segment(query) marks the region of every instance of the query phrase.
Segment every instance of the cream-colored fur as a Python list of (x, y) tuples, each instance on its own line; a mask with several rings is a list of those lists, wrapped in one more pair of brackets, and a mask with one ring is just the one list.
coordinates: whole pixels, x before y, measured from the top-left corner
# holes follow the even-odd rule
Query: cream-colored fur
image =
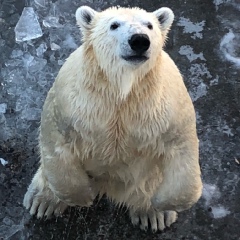
[[(141, 222), (141, 228), (146, 229), (150, 218), (152, 231), (161, 230), (166, 226), (170, 226), (176, 219), (176, 211), (181, 211), (189, 208), (200, 198), (202, 187), (198, 157), (198, 139), (196, 133), (196, 124), (194, 108), (178, 69), (167, 53), (162, 50), (167, 32), (173, 20), (173, 15), (170, 9), (163, 8), (151, 13), (138, 9), (111, 8), (99, 13), (87, 7), (80, 7), (76, 14), (77, 20), (83, 32), (83, 44), (67, 60), (61, 69), (53, 86), (49, 92), (43, 108), (40, 133), (41, 165), (26, 193), (24, 200), (25, 207), (30, 209), (31, 214), (37, 213), (38, 217), (49, 216), (53, 213), (60, 215), (68, 205), (90, 206), (96, 196), (105, 194), (112, 200), (120, 205), (126, 205), (130, 210), (131, 219), (134, 224)], [(149, 58), (146, 62), (135, 64), (128, 63), (121, 59), (122, 52), (126, 51), (126, 45), (118, 43), (121, 34), (130, 34), (135, 32), (148, 34), (151, 43), (149, 53)], [(124, 32), (118, 35), (109, 31), (109, 22), (113, 19), (122, 23)], [(151, 31), (142, 24), (141, 19), (150, 21), (154, 27)], [(86, 21), (86, 13), (92, 21)]]

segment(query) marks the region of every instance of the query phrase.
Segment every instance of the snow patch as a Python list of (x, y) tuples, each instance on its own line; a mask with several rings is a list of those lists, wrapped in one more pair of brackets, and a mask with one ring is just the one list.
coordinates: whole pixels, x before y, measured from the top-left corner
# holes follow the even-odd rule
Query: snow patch
[(7, 165), (8, 163), (8, 161), (7, 161), (2, 158), (0, 158), (0, 161), (3, 166)]
[(196, 23), (191, 22), (190, 19), (182, 17), (180, 17), (180, 19), (177, 25), (180, 26), (184, 27), (184, 33), (187, 33), (194, 34), (190, 37), (194, 39), (198, 38), (202, 39), (203, 36), (202, 35), (201, 30), (202, 32), (205, 25), (205, 21), (203, 21)]
[(204, 183), (203, 185), (203, 189), (202, 196), (205, 200), (205, 203), (207, 207), (211, 202), (213, 199), (217, 199), (220, 198), (220, 193), (216, 185), (210, 184), (208, 184)]
[(219, 219), (217, 218), (222, 218), (230, 214), (230, 211), (225, 208), (224, 207), (220, 205), (221, 206), (213, 207), (212, 206), (211, 211), (212, 213), (214, 218)]
[(196, 111), (196, 119), (198, 124), (202, 123), (202, 118), (198, 111), (196, 109), (195, 113)]
[(212, 78), (212, 76), (207, 67), (205, 63), (201, 63), (199, 64), (192, 64), (190, 68), (190, 71), (192, 75), (196, 77), (201, 78), (204, 76), (207, 78)]
[(203, 81), (203, 77), (208, 78), (212, 78), (212, 76), (208, 70), (205, 63), (196, 64), (198, 63), (194, 64), (191, 64), (191, 66), (189, 70), (191, 75), (190, 76), (190, 80), (192, 84), (191, 89), (190, 87), (189, 93), (191, 97), (193, 102), (202, 97), (206, 95), (208, 87), (207, 86)]
[(215, 3), (216, 10), (218, 10), (219, 5), (229, 2), (229, 0), (213, 0), (214, 5)]
[(235, 136), (234, 135), (231, 128), (228, 126), (225, 120), (221, 120), (219, 123), (219, 126), (217, 128), (218, 131), (223, 133), (227, 135), (229, 137)]
[(210, 86), (213, 86), (218, 84), (219, 80), (219, 76), (217, 74), (216, 78), (211, 80), (210, 82)]
[(189, 92), (191, 93), (189, 93), (193, 102), (194, 102), (200, 98), (204, 96), (206, 96), (207, 92), (207, 87), (205, 83), (201, 82), (199, 85), (194, 88), (195, 89)]
[(203, 185), (203, 189), (202, 196), (205, 200), (205, 204), (206, 208), (211, 208), (212, 217), (218, 219), (218, 218), (222, 218), (230, 214), (230, 211), (225, 208), (225, 207), (221, 205), (211, 206), (215, 202), (216, 204), (216, 200), (218, 200), (221, 196), (219, 190), (216, 185), (212, 184), (208, 184), (204, 183)]
[(6, 103), (1, 103), (0, 106), (0, 114), (3, 113), (3, 114), (6, 113), (7, 105)]
[(240, 57), (237, 57), (236, 54), (236, 48), (239, 47), (240, 35), (240, 34), (234, 34), (232, 30), (230, 29), (228, 33), (223, 37), (220, 43), (220, 49), (223, 53), (226, 59), (227, 60), (233, 63), (236, 67), (240, 67)]
[(193, 49), (192, 47), (188, 45), (183, 45), (185, 46), (181, 46), (179, 52), (179, 54), (186, 56), (190, 62), (195, 61), (193, 60), (199, 59), (205, 61), (206, 61), (206, 60), (203, 55), (203, 53), (199, 53), (199, 54), (194, 53)]

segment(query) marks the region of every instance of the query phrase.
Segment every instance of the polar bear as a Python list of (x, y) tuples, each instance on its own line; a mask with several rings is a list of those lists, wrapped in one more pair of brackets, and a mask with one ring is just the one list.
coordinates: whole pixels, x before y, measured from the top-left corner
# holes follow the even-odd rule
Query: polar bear
[(90, 206), (95, 198), (104, 194), (118, 205), (125, 205), (129, 210), (132, 224), (140, 224), (141, 229), (147, 230), (149, 220), (152, 231), (162, 230), (176, 221), (178, 212), (188, 209), (199, 200), (202, 190), (201, 174), (198, 157), (198, 140), (196, 132), (196, 122), (194, 108), (178, 69), (167, 53), (162, 49), (174, 17), (173, 13), (169, 8), (163, 7), (151, 13), (138, 8), (110, 8), (101, 12), (97, 12), (89, 7), (83, 6), (76, 11), (76, 19), (83, 35), (82, 44), (65, 62), (47, 96), (42, 112), (39, 142), (41, 158), (41, 164), (30, 185), (24, 199), (24, 206), (39, 218), (62, 214), (67, 206)]

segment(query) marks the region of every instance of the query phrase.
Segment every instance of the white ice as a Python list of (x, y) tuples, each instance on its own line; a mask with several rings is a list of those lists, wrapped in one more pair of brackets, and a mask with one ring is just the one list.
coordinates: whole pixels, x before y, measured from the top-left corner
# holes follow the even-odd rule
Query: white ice
[(214, 3), (217, 10), (218, 10), (218, 6), (227, 2), (229, 1), (227, 0), (213, 0), (213, 4)]
[(0, 161), (3, 166), (7, 165), (8, 163), (8, 161), (7, 161), (2, 158), (0, 158)]
[(6, 113), (7, 105), (6, 103), (1, 103), (0, 106), (0, 114), (3, 113), (3, 114)]
[(218, 84), (219, 80), (219, 76), (217, 74), (216, 78), (211, 80), (210, 82), (210, 86), (213, 86)]
[[(14, 221), (7, 217), (5, 217), (2, 222), (3, 225), (0, 225), (0, 232), (1, 236), (0, 237), (3, 237), (4, 240), (6, 239), (7, 240), (12, 239), (12, 235), (13, 236), (18, 232), (23, 230), (25, 226), (25, 224), (28, 220), (29, 217), (23, 217), (19, 224), (15, 224)], [(12, 211), (11, 209), (11, 214), (16, 214), (13, 216), (19, 217), (17, 213), (17, 216), (15, 211), (14, 213), (14, 207)], [(19, 213), (22, 213), (23, 215), (22, 211)], [(23, 239), (22, 237), (21, 239)]]
[(227, 135), (229, 137), (235, 136), (234, 135), (231, 128), (229, 127), (225, 120), (220, 120), (219, 122), (219, 126), (217, 128), (218, 131), (223, 133)]
[(191, 89), (189, 93), (190, 95), (193, 102), (194, 102), (200, 98), (204, 96), (206, 96), (207, 92), (207, 87), (205, 83), (202, 82), (192, 90)]
[(177, 24), (179, 26), (185, 27), (184, 28), (184, 33), (187, 33), (194, 34), (190, 37), (194, 39), (198, 38), (202, 39), (203, 36), (202, 35), (201, 30), (202, 32), (205, 25), (205, 21), (203, 21), (195, 23), (191, 22), (190, 19), (182, 17), (180, 17), (180, 19)]
[(40, 25), (38, 21), (38, 18), (34, 11), (32, 7), (25, 7), (23, 10), (22, 14), (15, 28), (15, 35), (16, 41), (20, 42), (38, 38), (42, 36), (43, 34)]
[(43, 44), (42, 42), (38, 48), (36, 48), (36, 52), (38, 57), (43, 57), (44, 52), (46, 52), (47, 48), (47, 46), (45, 42)]
[(195, 61), (193, 60), (199, 59), (205, 61), (206, 61), (206, 60), (203, 55), (203, 53), (199, 53), (199, 54), (194, 53), (193, 48), (191, 46), (187, 45), (184, 45), (180, 47), (179, 54), (184, 55), (187, 57), (190, 62)]
[(192, 84), (191, 89), (190, 87), (189, 92), (193, 102), (206, 95), (207, 94), (208, 86), (202, 81), (203, 77), (211, 79), (212, 77), (212, 76), (207, 67), (206, 63), (194, 63), (196, 64), (191, 64), (189, 71), (191, 75), (190, 76), (190, 80)]
[(235, 56), (235, 47), (238, 47), (239, 45), (239, 41), (240, 37), (235, 35), (231, 29), (230, 29), (228, 33), (223, 37), (220, 43), (220, 49), (223, 53), (226, 59), (234, 64), (235, 64), (236, 67), (240, 67), (240, 57)]
[(35, 3), (39, 6), (43, 8), (45, 8), (49, 1), (50, 0), (34, 0)]
[(213, 184), (208, 184), (204, 183), (203, 185), (203, 189), (202, 196), (205, 200), (205, 206), (208, 207), (206, 208), (211, 207), (211, 212), (214, 218), (222, 218), (230, 214), (230, 211), (225, 208), (224, 206), (220, 205), (219, 204), (215, 205), (218, 200), (220, 197), (221, 196), (219, 190), (217, 186)]
[(192, 76), (193, 76), (199, 79), (202, 79), (203, 76), (209, 79), (213, 78), (212, 77), (212, 76), (207, 67), (207, 64), (205, 63), (197, 63), (195, 64), (191, 64), (190, 70), (189, 71), (191, 72)]
[(51, 50), (56, 51), (54, 50), (59, 50), (61, 47), (57, 44), (53, 42), (53, 43), (50, 44)]
[(220, 193), (216, 185), (210, 184), (208, 184), (204, 183), (203, 185), (203, 189), (202, 196), (205, 200), (206, 202), (204, 203), (208, 206), (211, 202), (214, 199), (218, 199), (220, 197)]
[(57, 17), (51, 16), (47, 16), (43, 21), (43, 25), (48, 28), (53, 27), (60, 28), (58, 27), (62, 27), (64, 26), (59, 23), (59, 18)]
[(65, 37), (67, 38), (63, 41), (63, 46), (70, 49), (76, 49), (78, 46), (75, 41), (73, 37), (69, 34)]
[(229, 213), (230, 215), (230, 211), (226, 209), (222, 206), (220, 205), (221, 206), (212, 207), (211, 210), (212, 208), (212, 213), (214, 218), (222, 218), (228, 215)]
[[(44, 27), (49, 28), (59, 28), (63, 27), (63, 25), (59, 23), (59, 17), (60, 11), (58, 5), (56, 3), (52, 3), (51, 5), (50, 3), (50, 10), (49, 8), (48, 16), (45, 17), (43, 21), (43, 23)], [(43, 0), (37, 0), (40, 1), (45, 1)]]

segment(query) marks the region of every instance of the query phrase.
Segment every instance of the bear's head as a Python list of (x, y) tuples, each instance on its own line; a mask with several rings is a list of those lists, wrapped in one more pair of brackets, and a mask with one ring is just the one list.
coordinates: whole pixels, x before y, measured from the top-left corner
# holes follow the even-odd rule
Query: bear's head
[(117, 82), (120, 86), (124, 95), (130, 91), (134, 81), (141, 79), (149, 70), (155, 66), (157, 58), (161, 55), (162, 48), (166, 39), (167, 34), (174, 18), (174, 15), (171, 9), (164, 7), (152, 12), (147, 12), (144, 10), (137, 8), (119, 8), (115, 7), (109, 8), (101, 12), (97, 12), (91, 8), (86, 6), (82, 6), (77, 9), (76, 14), (76, 20), (81, 29), (83, 36), (83, 45), (84, 47), (92, 50), (99, 67), (107, 74), (109, 80)]

